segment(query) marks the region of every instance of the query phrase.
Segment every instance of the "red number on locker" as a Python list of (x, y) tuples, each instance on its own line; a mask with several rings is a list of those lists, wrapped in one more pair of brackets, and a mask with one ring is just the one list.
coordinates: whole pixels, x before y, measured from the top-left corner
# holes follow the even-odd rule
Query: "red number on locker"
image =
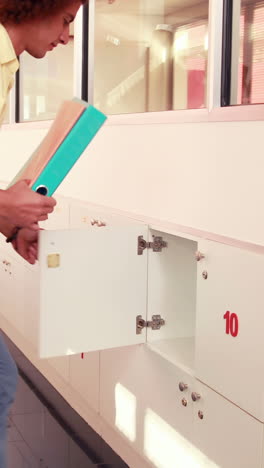
[(230, 313), (230, 311), (227, 311), (224, 316), (224, 318), (226, 321), (226, 334), (231, 334), (232, 337), (237, 337), (239, 330), (239, 322), (237, 314), (233, 313)]

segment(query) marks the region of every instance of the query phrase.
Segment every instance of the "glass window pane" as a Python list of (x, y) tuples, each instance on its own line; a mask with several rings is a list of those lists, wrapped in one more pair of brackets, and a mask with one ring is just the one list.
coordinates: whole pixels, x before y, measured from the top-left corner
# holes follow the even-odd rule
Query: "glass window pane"
[(129, 113), (194, 108), (201, 108), (206, 106), (206, 86), (208, 43), (208, 10), (209, 0), (131, 0), (127, 1), (119, 0), (95, 0), (95, 58), (94, 81), (94, 104), (107, 114)]
[[(241, 0), (241, 6), (239, 24), (239, 47), (237, 47), (237, 56), (233, 53), (232, 75), (233, 87), (232, 104), (255, 104), (264, 102), (264, 0)], [(238, 33), (233, 39), (234, 48), (238, 39)]]
[(73, 78), (74, 30), (72, 24), (70, 39), (67, 45), (60, 45), (51, 52), (48, 52), (44, 58), (40, 59), (35, 59), (26, 53), (22, 54), (21, 67), (21, 86), (20, 90), (22, 106), (21, 113), (21, 121), (49, 120), (54, 118), (62, 101), (66, 99), (72, 99), (73, 95)]

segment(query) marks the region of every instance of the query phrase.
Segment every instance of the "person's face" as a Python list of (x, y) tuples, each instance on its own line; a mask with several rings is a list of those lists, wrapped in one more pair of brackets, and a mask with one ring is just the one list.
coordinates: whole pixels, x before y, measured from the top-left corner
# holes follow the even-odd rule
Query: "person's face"
[(81, 5), (81, 1), (77, 0), (68, 6), (62, 11), (53, 16), (43, 19), (36, 19), (27, 24), (26, 33), (25, 50), (31, 55), (36, 58), (43, 58), (49, 50), (50, 51), (59, 44), (67, 44), (69, 40), (69, 32), (70, 24), (74, 19)]

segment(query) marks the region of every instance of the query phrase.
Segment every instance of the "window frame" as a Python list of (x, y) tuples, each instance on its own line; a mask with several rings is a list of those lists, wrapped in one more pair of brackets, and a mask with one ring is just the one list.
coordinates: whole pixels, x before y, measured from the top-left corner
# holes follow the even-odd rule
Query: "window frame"
[[(208, 27), (208, 40), (209, 44), (208, 53), (207, 88), (207, 106), (202, 109), (187, 109), (167, 111), (113, 115), (109, 115), (106, 125), (126, 125), (161, 124), (211, 122), (238, 121), (259, 121), (264, 119), (264, 104), (238, 105), (230, 105), (220, 106), (223, 101), (223, 86), (224, 74), (222, 73), (225, 56), (225, 39), (223, 34), (227, 34), (230, 42), (230, 17), (229, 20), (228, 31), (225, 32), (226, 15), (230, 15), (230, 5), (234, 0), (209, 0)], [(94, 34), (95, 12), (95, 0), (90, 0), (89, 4), (81, 8), (76, 18), (77, 25), (76, 30), (76, 40), (74, 70), (74, 94), (84, 99), (88, 98), (89, 102), (93, 104), (94, 68)], [(15, 124), (23, 129), (25, 125), (33, 129), (38, 128), (48, 129), (53, 121), (32, 121), (30, 122), (20, 122)], [(14, 98), (19, 94), (17, 85), (10, 95), (11, 109), (9, 123), (3, 126), (13, 128), (15, 120), (14, 103), (19, 101)], [(21, 95), (19, 100), (21, 107)]]

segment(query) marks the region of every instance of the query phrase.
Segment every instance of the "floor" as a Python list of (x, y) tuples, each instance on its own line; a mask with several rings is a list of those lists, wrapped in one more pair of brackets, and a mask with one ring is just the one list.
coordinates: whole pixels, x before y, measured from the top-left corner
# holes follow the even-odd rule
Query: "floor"
[(89, 457), (63, 428), (24, 381), (20, 376), (16, 400), (13, 406), (9, 417), (8, 430), (8, 468), (93, 468), (97, 467), (106, 468), (114, 465), (102, 463), (96, 464)]
[[(8, 429), (8, 468), (65, 468), (75, 468), (80, 467), (87, 468), (93, 466), (86, 456), (70, 438), (30, 389), (20, 376), (17, 397), (9, 418)], [(48, 430), (44, 430), (46, 426)]]
[(69, 405), (44, 377), (9, 339), (5, 334), (5, 341), (19, 369), (19, 382), (15, 401), (10, 412), (8, 424), (8, 468), (124, 468), (130, 468), (84, 420)]

